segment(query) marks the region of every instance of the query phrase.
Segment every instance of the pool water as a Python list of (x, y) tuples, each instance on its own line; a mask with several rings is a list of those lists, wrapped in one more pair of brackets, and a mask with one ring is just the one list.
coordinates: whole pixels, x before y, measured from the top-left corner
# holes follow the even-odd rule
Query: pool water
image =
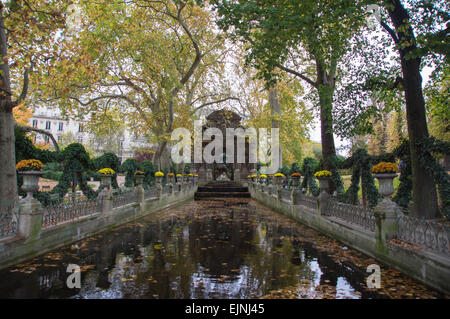
[[(440, 295), (393, 270), (382, 266), (382, 272), (393, 280), (391, 289), (388, 283), (381, 289), (367, 289), (366, 279), (370, 275), (365, 269), (375, 261), (284, 216), (274, 212), (249, 199), (214, 199), (216, 200), (188, 202), (178, 207), (155, 213), (112, 230), (56, 250), (18, 265), (0, 271), (0, 298), (183, 298), (195, 299), (218, 298), (341, 298), (436, 297)], [(70, 273), (66, 271), (69, 264), (75, 264), (80, 267), (81, 287), (69, 289), (66, 283)], [(399, 283), (406, 287), (403, 291)]]

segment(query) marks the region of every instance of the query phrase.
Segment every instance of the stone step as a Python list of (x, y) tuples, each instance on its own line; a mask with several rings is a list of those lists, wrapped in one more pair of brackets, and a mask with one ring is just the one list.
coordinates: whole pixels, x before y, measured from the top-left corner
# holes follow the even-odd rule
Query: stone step
[(251, 197), (249, 192), (196, 192), (194, 198), (195, 200), (208, 198), (249, 198)]
[(246, 187), (211, 187), (201, 186), (203, 187), (198, 187), (198, 192), (248, 192), (248, 188)]

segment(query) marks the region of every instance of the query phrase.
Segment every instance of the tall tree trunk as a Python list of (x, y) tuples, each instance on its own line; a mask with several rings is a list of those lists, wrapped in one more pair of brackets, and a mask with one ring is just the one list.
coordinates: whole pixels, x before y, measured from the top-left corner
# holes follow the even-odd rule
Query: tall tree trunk
[[(271, 113), (272, 117), (277, 116), (281, 116), (281, 106), (279, 102), (278, 96), (278, 92), (276, 88), (271, 88), (269, 91), (269, 101), (271, 108)], [(283, 164), (282, 159), (282, 146), (280, 141), (279, 146), (279, 167), (275, 167), (276, 171), (277, 170), (282, 167)], [(272, 122), (272, 128), (279, 128), (280, 130), (280, 124), (279, 120), (273, 119)]]
[(13, 206), (17, 197), (17, 187), (15, 163), (15, 147), (14, 124), (14, 119), (12, 111), (13, 105), (11, 98), (10, 75), (7, 56), (7, 40), (3, 16), (3, 4), (0, 4), (0, 162), (2, 166), (0, 170), (0, 217), (4, 208), (9, 208)]
[(8, 101), (2, 96), (0, 99), (1, 106), (0, 107), (0, 163), (2, 163), (2, 169), (0, 169), (0, 216), (3, 212), (2, 209), (8, 207), (12, 207), (17, 196), (17, 187), (15, 161), (15, 147), (14, 124), (14, 120), (12, 112), (7, 109)]
[(418, 142), (429, 136), (427, 126), (425, 111), (425, 103), (422, 88), (422, 78), (420, 72), (420, 67), (421, 59), (414, 56), (417, 47), (415, 38), (412, 27), (409, 25), (410, 18), (408, 13), (399, 0), (391, 0), (394, 6), (394, 10), (388, 9), (389, 15), (394, 26), (398, 39), (393, 38), (400, 44), (399, 54), (400, 54), (403, 77), (403, 83), (405, 91), (408, 134), (410, 141), (410, 151), (413, 182), (413, 206), (412, 215), (416, 217), (427, 218), (434, 218), (439, 215), (437, 201), (436, 185), (432, 177), (426, 171), (423, 163), (420, 162), (419, 154), (427, 152)]
[[(318, 93), (319, 96), (320, 108), (321, 136), (322, 150), (322, 154), (324, 169), (330, 170), (333, 168), (329, 160), (336, 156), (336, 151), (333, 132), (333, 118), (332, 113), (333, 97), (335, 86), (335, 81), (334, 77), (329, 75), (318, 61), (316, 60)], [(332, 193), (336, 190), (336, 186), (331, 180), (329, 191)]]

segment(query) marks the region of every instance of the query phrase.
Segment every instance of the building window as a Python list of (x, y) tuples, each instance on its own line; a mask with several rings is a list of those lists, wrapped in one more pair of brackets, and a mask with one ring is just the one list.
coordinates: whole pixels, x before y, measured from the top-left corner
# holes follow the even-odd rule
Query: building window
[(64, 123), (63, 122), (59, 122), (58, 131), (63, 131), (63, 125)]
[(38, 121), (37, 120), (33, 120), (32, 122), (32, 126), (33, 128), (37, 128), (38, 126)]
[(46, 143), (49, 143), (50, 139), (49, 136), (45, 135), (44, 139)]
[(79, 124), (79, 132), (84, 132), (83, 125), (81, 124)]
[(58, 136), (57, 139), (58, 143), (61, 143), (62, 141), (62, 136)]
[(48, 130), (52, 129), (51, 128), (51, 122), (50, 121), (46, 121), (46, 126), (44, 127)]

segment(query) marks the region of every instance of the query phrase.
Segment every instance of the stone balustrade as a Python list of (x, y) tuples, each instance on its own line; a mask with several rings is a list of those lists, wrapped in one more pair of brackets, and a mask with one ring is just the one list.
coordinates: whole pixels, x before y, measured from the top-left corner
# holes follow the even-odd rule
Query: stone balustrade
[(72, 199), (44, 208), (34, 197), (28, 197), (21, 200), (18, 205), (0, 215), (0, 268), (16, 263), (44, 252), (95, 234), (111, 227), (128, 222), (142, 216), (180, 203), (187, 200), (193, 199), (198, 184), (193, 181), (180, 182), (175, 185), (169, 184), (163, 186), (159, 185), (146, 190), (140, 185), (133, 188), (118, 191), (105, 187), (99, 194), (97, 199), (91, 200)]
[(450, 225), (442, 221), (422, 221), (404, 215), (399, 206), (386, 197), (373, 209), (339, 202), (332, 196), (323, 191), (318, 197), (309, 196), (305, 194), (297, 187), (291, 187), (269, 184), (262, 188), (259, 183), (251, 181), (248, 186), (252, 198), (267, 206), (331, 237), (401, 271), (447, 294), (450, 292), (450, 282), (445, 278), (450, 278), (450, 247), (449, 243)]

